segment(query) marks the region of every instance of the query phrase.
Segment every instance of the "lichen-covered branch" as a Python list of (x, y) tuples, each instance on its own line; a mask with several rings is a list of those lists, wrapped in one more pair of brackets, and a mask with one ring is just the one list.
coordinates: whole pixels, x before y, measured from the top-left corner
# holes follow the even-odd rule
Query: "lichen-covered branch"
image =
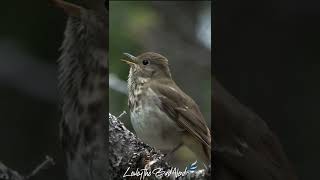
[[(129, 176), (131, 171), (136, 172), (137, 169), (148, 169), (149, 172), (155, 171), (161, 168), (164, 172), (172, 168), (164, 159), (164, 155), (159, 151), (158, 151), (144, 143), (125, 127), (121, 121), (116, 117), (110, 114), (109, 115), (109, 171), (110, 179), (123, 179), (125, 174)], [(175, 178), (178, 179), (195, 179), (199, 180), (210, 179), (211, 175), (211, 167), (205, 170), (199, 170), (193, 173), (191, 173), (183, 177)], [(169, 177), (168, 177), (162, 179), (174, 179), (173, 174)], [(148, 177), (150, 179), (156, 179), (155, 175)], [(128, 179), (133, 178), (128, 176), (127, 176)], [(139, 176), (135, 176), (135, 177), (139, 179)]]

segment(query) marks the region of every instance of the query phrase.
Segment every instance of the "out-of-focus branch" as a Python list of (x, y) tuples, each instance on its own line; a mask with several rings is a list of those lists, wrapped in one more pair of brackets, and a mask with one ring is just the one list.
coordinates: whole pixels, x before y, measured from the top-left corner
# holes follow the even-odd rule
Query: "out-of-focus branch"
[[(56, 68), (54, 64), (47, 64), (42, 61), (37, 59), (21, 49), (14, 43), (10, 41), (0, 41), (0, 53), (2, 58), (3, 58), (0, 62), (0, 82), (16, 89), (22, 93), (41, 99), (50, 103), (54, 103), (57, 102), (57, 89)], [(127, 83), (119, 78), (113, 74), (109, 74), (109, 88), (123, 94), (127, 94)]]
[(33, 176), (37, 175), (40, 171), (49, 167), (55, 164), (52, 158), (48, 156), (46, 156), (46, 159), (40, 164), (27, 176), (20, 175), (18, 172), (7, 167), (2, 163), (0, 161), (0, 180), (30, 180)]
[(127, 83), (119, 78), (118, 77), (117, 75), (113, 74), (109, 74), (109, 88), (111, 88), (111, 89), (123, 94), (127, 95), (128, 93), (127, 87)]
[(0, 41), (0, 52), (1, 56), (0, 67), (0, 83), (5, 84), (16, 89), (21, 92), (37, 98), (46, 101), (50, 103), (55, 103), (57, 100), (57, 90), (56, 69), (54, 65), (47, 64), (33, 56), (28, 53), (21, 48), (18, 47), (18, 45), (11, 41)]
[(24, 177), (19, 174), (19, 173), (14, 170), (11, 169), (7, 167), (3, 164), (0, 161), (0, 180), (24, 180)]

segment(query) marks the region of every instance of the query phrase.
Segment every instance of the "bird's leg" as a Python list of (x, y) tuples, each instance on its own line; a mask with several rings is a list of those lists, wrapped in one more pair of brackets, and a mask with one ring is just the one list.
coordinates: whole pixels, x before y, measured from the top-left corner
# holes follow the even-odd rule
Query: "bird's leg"
[(182, 143), (179, 144), (168, 153), (165, 155), (164, 160), (167, 161), (170, 159), (175, 152), (177, 150), (184, 144)]
[[(150, 156), (145, 156), (144, 161), (145, 167), (146, 169), (150, 169), (152, 165), (158, 161), (159, 161), (159, 159), (155, 159), (151, 161), (150, 158)], [(168, 161), (172, 156), (174, 152), (180, 148), (183, 144), (184, 143), (181, 143), (178, 145), (168, 153), (165, 155), (163, 160), (166, 161)]]

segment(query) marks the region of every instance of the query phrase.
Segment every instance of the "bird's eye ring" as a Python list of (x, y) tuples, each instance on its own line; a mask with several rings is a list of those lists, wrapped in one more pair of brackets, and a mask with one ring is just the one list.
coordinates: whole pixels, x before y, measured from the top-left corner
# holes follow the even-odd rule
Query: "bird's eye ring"
[(143, 60), (142, 64), (143, 62), (143, 65), (148, 65), (149, 64), (149, 60)]

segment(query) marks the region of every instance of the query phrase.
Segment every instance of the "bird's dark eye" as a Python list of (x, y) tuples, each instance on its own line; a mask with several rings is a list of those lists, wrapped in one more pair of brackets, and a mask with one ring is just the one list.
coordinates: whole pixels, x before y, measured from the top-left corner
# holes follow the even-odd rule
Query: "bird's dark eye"
[(143, 65), (148, 65), (149, 64), (149, 60), (143, 60), (142, 64), (143, 62)]

